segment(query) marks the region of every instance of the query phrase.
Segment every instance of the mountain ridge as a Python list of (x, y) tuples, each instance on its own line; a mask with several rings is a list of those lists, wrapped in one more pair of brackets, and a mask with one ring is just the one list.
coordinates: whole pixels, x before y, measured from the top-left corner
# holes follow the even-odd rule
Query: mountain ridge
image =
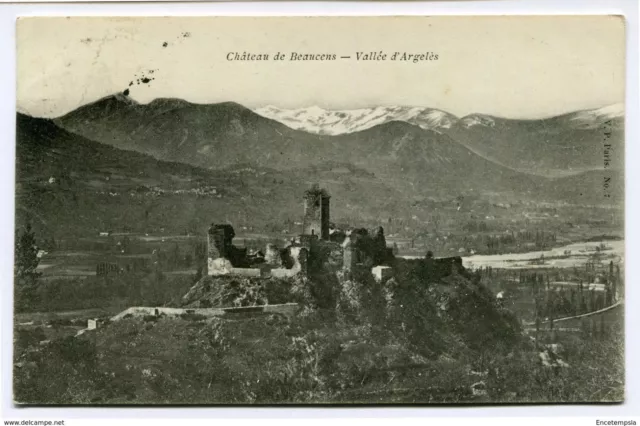
[(122, 148), (142, 152), (163, 160), (173, 160), (209, 169), (220, 169), (234, 164), (245, 163), (282, 170), (311, 166), (326, 161), (349, 163), (399, 185), (408, 181), (435, 184), (433, 189), (442, 192), (449, 190), (461, 191), (469, 187), (484, 191), (493, 189), (510, 190), (526, 190), (539, 185), (536, 179), (483, 158), (448, 135), (436, 129), (425, 129), (418, 124), (399, 120), (383, 122), (361, 131), (339, 135), (320, 135), (292, 129), (283, 124), (255, 113), (239, 104), (231, 102), (206, 105), (198, 105), (164, 99), (144, 105), (115, 104), (112, 97), (79, 109), (56, 120), (61, 127), (90, 139)]
[[(440, 138), (448, 143), (452, 140), (499, 167), (530, 175), (550, 176), (569, 175), (591, 170), (603, 170), (602, 151), (603, 139), (606, 132), (615, 148), (612, 167), (620, 169), (622, 165), (624, 118), (619, 115), (624, 111), (621, 104), (536, 120), (505, 119), (484, 114), (472, 114), (459, 118), (439, 110), (415, 107), (379, 107), (354, 111), (364, 114), (357, 117), (335, 117), (341, 125), (359, 130), (333, 134), (324, 134), (295, 129), (275, 119), (263, 116), (237, 103), (196, 104), (173, 98), (160, 98), (145, 104), (140, 104), (121, 94), (92, 102), (53, 121), (61, 127), (90, 139), (125, 149), (149, 154), (160, 159), (175, 160), (205, 168), (217, 168), (236, 163), (253, 163), (283, 169), (294, 165), (309, 166), (322, 160), (356, 162), (363, 153), (372, 158), (366, 151), (374, 145), (381, 156), (379, 141), (362, 140), (359, 133), (381, 125), (398, 126), (393, 122), (400, 122), (423, 129), (425, 139)], [(414, 130), (406, 126), (407, 137), (415, 139)], [(405, 155), (404, 161), (412, 162), (416, 159)], [(349, 140), (360, 140), (360, 145), (352, 145)], [(389, 132), (380, 132), (379, 137), (387, 137)], [(322, 109), (315, 108), (314, 112), (322, 115)], [(403, 164), (396, 164), (398, 170), (403, 170)], [(402, 146), (400, 139), (396, 136), (396, 142)]]
[[(484, 113), (471, 113), (460, 117), (437, 108), (418, 106), (383, 106), (352, 109), (327, 109), (315, 106), (288, 109), (270, 105), (254, 108), (253, 111), (265, 117), (273, 119), (298, 130), (302, 130), (314, 133), (334, 135), (362, 130), (384, 122), (400, 120), (419, 125), (414, 118), (421, 112), (425, 112), (446, 117), (443, 124), (436, 122), (431, 126), (420, 126), (426, 129), (450, 128), (454, 124), (475, 117), (483, 117), (504, 120), (535, 122), (560, 117), (570, 117), (576, 120), (587, 120), (594, 117), (605, 117), (610, 119), (624, 116), (624, 103), (614, 103), (602, 107), (585, 109), (543, 117), (533, 118), (510, 118)], [(375, 115), (374, 119), (349, 126), (339, 121), (354, 121), (354, 116), (363, 116), (367, 114)], [(342, 124), (326, 130), (323, 126), (333, 126), (337, 124)], [(385, 116), (377, 115), (385, 112), (389, 114)]]
[[(135, 229), (139, 231), (164, 228), (177, 232), (197, 232), (213, 220), (280, 231), (283, 224), (299, 218), (300, 196), (313, 183), (321, 183), (335, 198), (331, 216), (355, 224), (372, 224), (392, 218), (424, 225), (432, 215), (450, 211), (453, 201), (463, 197), (483, 209), (494, 203), (514, 202), (522, 204), (546, 200), (585, 205), (618, 205), (623, 198), (624, 178), (619, 172), (592, 171), (565, 178), (553, 179), (520, 173), (481, 158), (448, 136), (403, 122), (385, 123), (355, 134), (330, 137), (331, 149), (351, 154), (328, 157), (312, 156), (307, 163), (293, 163), (284, 168), (273, 167), (282, 163), (231, 162), (213, 170), (182, 163), (179, 158), (167, 161), (92, 140), (58, 127), (54, 121), (17, 114), (16, 179), (16, 207), (18, 224), (34, 220), (45, 233), (76, 235), (107, 229)], [(605, 177), (612, 179), (611, 198), (603, 198), (601, 183)]]
[(300, 216), (300, 196), (315, 182), (321, 182), (337, 199), (345, 200), (332, 208), (335, 217), (358, 217), (363, 221), (373, 221), (380, 217), (398, 217), (408, 213), (401, 208), (410, 202), (374, 174), (350, 164), (335, 162), (318, 162), (311, 168), (294, 168), (282, 171), (241, 163), (230, 164), (225, 169), (209, 170), (181, 163), (158, 160), (149, 155), (125, 150), (88, 139), (60, 128), (51, 120), (17, 114), (16, 175), (16, 219), (20, 225), (30, 222), (46, 235), (85, 235), (107, 229), (131, 229), (139, 232), (163, 228), (176, 232), (201, 232), (212, 220), (260, 229), (271, 229)]
[(330, 135), (336, 135), (364, 130), (373, 126), (392, 121), (404, 121), (429, 130), (436, 130), (449, 127), (457, 120), (456, 116), (435, 108), (400, 106), (384, 106), (347, 110), (329, 110), (314, 106), (310, 107), (288, 110), (272, 106), (261, 107), (253, 110), (258, 114), (276, 120), (294, 129), (314, 133)]

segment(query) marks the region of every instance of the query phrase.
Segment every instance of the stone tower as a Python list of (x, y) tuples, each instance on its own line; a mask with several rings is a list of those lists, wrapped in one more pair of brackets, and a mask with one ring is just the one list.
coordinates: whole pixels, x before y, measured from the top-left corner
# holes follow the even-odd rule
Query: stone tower
[(219, 258), (224, 258), (228, 259), (231, 257), (232, 245), (232, 241), (235, 235), (235, 233), (232, 226), (227, 224), (212, 224), (208, 231), (208, 259), (213, 260)]
[(324, 189), (320, 189), (316, 184), (313, 187), (305, 192), (304, 202), (303, 235), (316, 235), (319, 239), (328, 240), (329, 238), (330, 208), (330, 197)]

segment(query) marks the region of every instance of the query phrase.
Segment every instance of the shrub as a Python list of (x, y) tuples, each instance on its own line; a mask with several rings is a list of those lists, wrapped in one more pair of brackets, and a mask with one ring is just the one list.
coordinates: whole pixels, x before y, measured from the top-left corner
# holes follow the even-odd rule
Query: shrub
[(202, 321), (206, 319), (207, 317), (203, 315), (190, 312), (187, 312), (180, 315), (180, 318), (186, 321)]

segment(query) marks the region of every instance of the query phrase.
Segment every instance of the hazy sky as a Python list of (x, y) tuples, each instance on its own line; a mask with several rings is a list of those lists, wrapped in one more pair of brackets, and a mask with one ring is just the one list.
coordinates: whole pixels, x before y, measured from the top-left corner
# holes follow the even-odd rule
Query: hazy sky
[[(439, 108), (459, 116), (477, 112), (501, 116), (533, 118), (624, 102), (624, 21), (619, 17), (580, 17), (448, 17), (318, 18), (29, 18), (19, 20), (17, 25), (18, 61), (18, 110), (36, 116), (55, 117), (110, 94), (130, 89), (130, 97), (142, 103), (161, 97), (175, 97), (198, 103), (234, 101), (252, 108), (272, 104), (287, 109), (314, 105), (331, 109), (348, 109), (379, 105), (407, 105)], [(382, 51), (390, 55), (397, 52), (438, 54), (438, 60), (415, 63), (398, 61), (360, 62), (355, 59), (356, 52)], [(284, 52), (288, 60), (292, 52), (338, 55), (335, 61), (309, 62), (271, 60), (276, 52)], [(270, 61), (241, 62), (226, 60), (228, 52), (270, 53)], [(146, 77), (155, 79), (146, 84), (136, 82)]]

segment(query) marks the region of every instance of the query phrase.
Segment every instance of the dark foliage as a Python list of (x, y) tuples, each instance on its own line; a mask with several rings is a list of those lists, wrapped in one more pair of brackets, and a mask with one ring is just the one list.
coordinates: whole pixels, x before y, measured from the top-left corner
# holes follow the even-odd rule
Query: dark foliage
[(14, 262), (14, 305), (16, 310), (28, 309), (40, 300), (38, 293), (38, 279), (41, 274), (36, 270), (39, 263), (38, 253), (39, 249), (36, 243), (35, 233), (32, 229), (30, 224), (27, 224), (23, 232), (19, 236), (16, 232)]

